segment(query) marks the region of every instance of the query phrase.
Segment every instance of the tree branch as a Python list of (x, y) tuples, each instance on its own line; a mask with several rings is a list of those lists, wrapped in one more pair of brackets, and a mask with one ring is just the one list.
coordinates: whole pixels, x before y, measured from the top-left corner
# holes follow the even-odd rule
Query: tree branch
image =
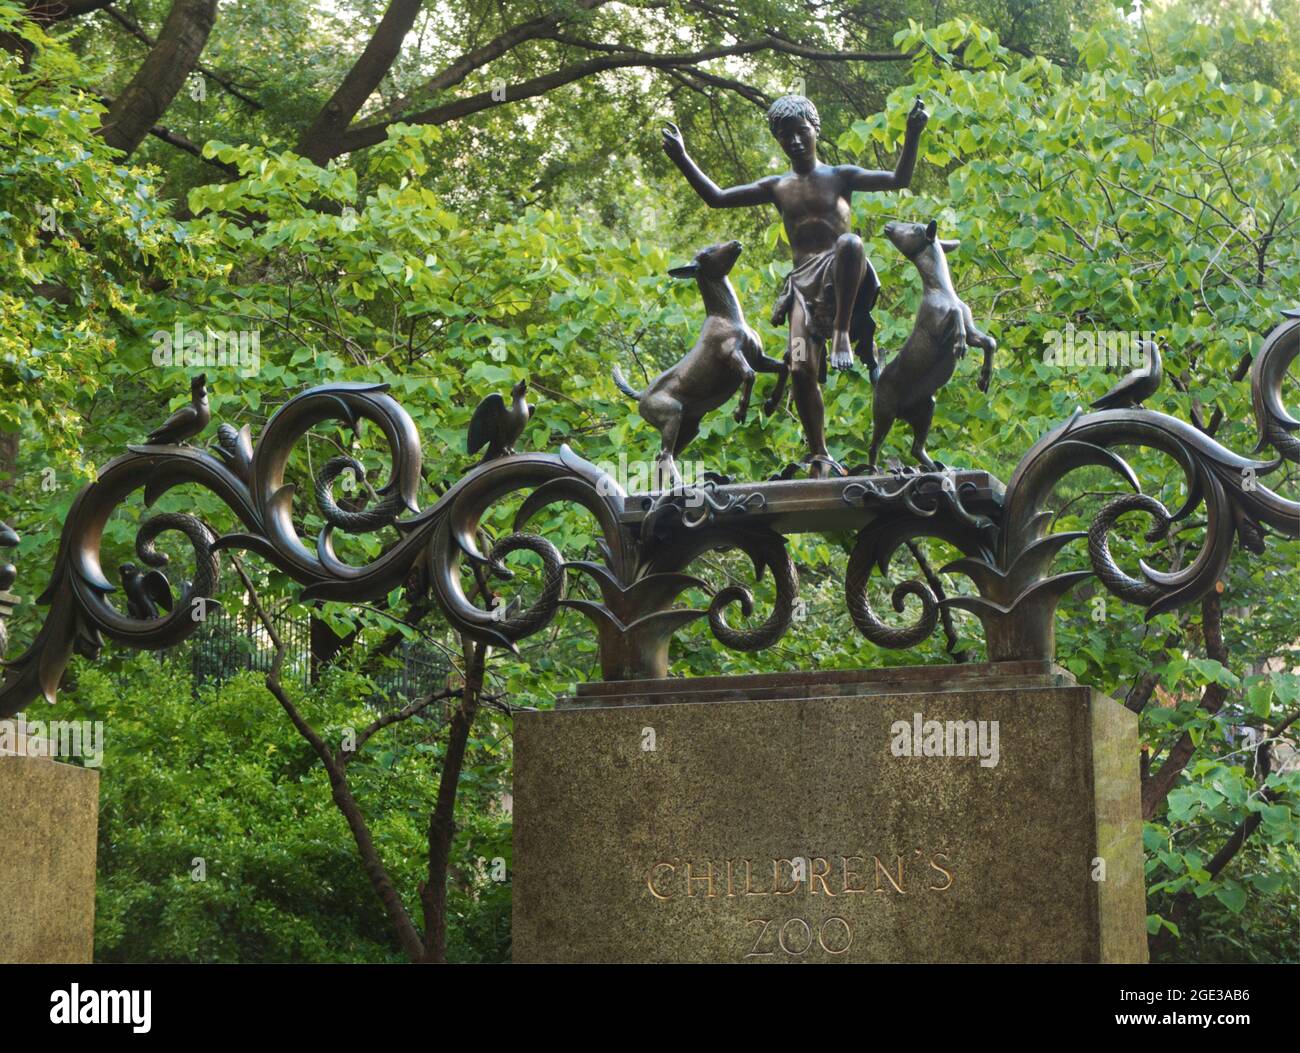
[(27, 16), (34, 22), (44, 27), (51, 25), (57, 22), (85, 15), (108, 6), (111, 0), (27, 0)]
[(403, 42), (422, 8), (422, 0), (391, 0), (368, 43), (337, 89), (299, 140), (298, 153), (319, 165), (342, 152), (333, 147), (386, 75), (398, 56)]
[(760, 90), (740, 81), (715, 75), (699, 69), (681, 70), (671, 68), (664, 71), (670, 76), (695, 91), (708, 96), (707, 87), (714, 87), (734, 92), (764, 111), (768, 109), (772, 101), (770, 96)]
[[(195, 63), (195, 68), (205, 76), (210, 78), (230, 94), (257, 111), (264, 108), (260, 102), (245, 93), (229, 79), (201, 63)], [(156, 42), (147, 34), (139, 24), (122, 13), (110, 3), (103, 7), (104, 13), (124, 28), (127, 32), (150, 48), (154, 47)]]
[[(1239, 824), (1233, 833), (1205, 867), (1211, 881), (1218, 876), (1240, 850), (1262, 821), (1262, 812), (1252, 812)], [(1198, 901), (1194, 891), (1185, 889), (1176, 894), (1167, 919), (1175, 925), (1180, 925), (1190, 909)], [(1158, 951), (1167, 945), (1171, 934), (1164, 930), (1150, 940), (1150, 946), (1153, 951)], [(1273, 803), (1282, 795), (1276, 791), (1266, 790), (1260, 795), (1266, 803)]]
[(363, 814), (348, 785), (345, 763), (339, 759), (292, 702), (281, 681), (281, 672), (287, 650), (238, 556), (231, 552), (232, 562), (248, 594), (257, 616), (275, 649), (275, 657), (265, 679), (267, 689), (281, 706), (295, 728), (311, 747), (327, 772), (334, 802), (349, 826), (365, 872), (388, 917), (404, 950), (412, 962), (422, 961), (424, 954), (423, 943), (383, 863)]
[[(823, 52), (788, 43), (769, 35), (757, 39), (685, 53), (657, 54), (624, 47), (587, 41), (569, 41), (601, 55), (507, 87), (505, 91), (490, 90), (446, 102), (399, 118), (403, 123), (442, 125), (496, 106), (539, 96), (563, 86), (605, 71), (634, 68), (671, 69), (698, 65), (711, 60), (772, 50), (828, 61), (907, 61), (911, 55), (895, 52)], [(321, 139), (319, 131), (305, 135), (299, 152), (318, 163), (343, 154), (375, 145), (383, 141), (393, 120), (382, 120), (335, 133), (332, 128), (328, 144)]]
[(106, 142), (127, 154), (131, 154), (151, 131), (181, 88), (207, 42), (216, 14), (217, 0), (174, 0), (155, 45), (128, 85), (114, 102), (105, 116), (100, 132)]
[(385, 714), (373, 722), (357, 737), (354, 748), (343, 755), (340, 762), (345, 766), (360, 753), (363, 746), (378, 732), (389, 726), (409, 719), (419, 714), (435, 703), (454, 697), (461, 697), (463, 693), (460, 689), (445, 689), (438, 692), (434, 692), (405, 706), (398, 710)]
[[(541, 16), (509, 28), (485, 44), (464, 54), (416, 89), (399, 98), (384, 108), (382, 116), (394, 117), (413, 106), (417, 99), (454, 87), (472, 73), (521, 44), (531, 40), (554, 38), (554, 30), (565, 21), (563, 13), (558, 12)], [(579, 0), (576, 8), (585, 12), (604, 5), (609, 0)]]
[[(237, 179), (241, 176), (237, 166), (204, 156), (202, 149), (185, 135), (161, 125), (153, 125), (149, 130), (149, 134), (172, 146), (192, 155), (207, 164), (220, 170), (231, 179)], [(114, 101), (101, 95), (100, 100), (111, 109)]]
[(425, 932), (424, 948), (426, 962), (446, 963), (446, 892), (451, 850), (456, 829), (455, 810), (459, 781), (467, 750), (469, 735), (481, 701), (487, 645), (465, 641), (465, 680), (461, 704), (452, 716), (449, 737), (439, 782), (437, 800), (428, 825), (428, 877), (420, 890)]
[[(1141, 789), (1143, 819), (1151, 819), (1172, 788), (1195, 752), (1195, 746), (1189, 733), (1184, 733), (1171, 749), (1158, 771), (1143, 781)], [(1222, 601), (1218, 591), (1211, 591), (1202, 599), (1202, 626), (1207, 656), (1227, 666), (1228, 656), (1222, 637)], [(1204, 690), (1199, 707), (1209, 715), (1217, 713), (1227, 699), (1227, 689), (1217, 683), (1210, 683)]]

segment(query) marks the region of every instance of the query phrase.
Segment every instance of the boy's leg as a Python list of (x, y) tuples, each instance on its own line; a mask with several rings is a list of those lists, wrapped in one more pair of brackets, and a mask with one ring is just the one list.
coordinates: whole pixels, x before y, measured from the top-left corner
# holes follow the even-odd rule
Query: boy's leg
[(818, 378), (821, 354), (825, 352), (820, 344), (809, 336), (806, 309), (802, 297), (796, 295), (789, 317), (790, 380), (797, 412), (803, 428), (811, 457), (810, 474), (819, 478), (827, 470), (824, 462), (818, 462), (817, 457), (829, 460), (824, 431), (824, 407)]
[(851, 328), (857, 319), (858, 312), (862, 312), (855, 349), (855, 353), (860, 361), (867, 366), (870, 381), (874, 386), (879, 378), (879, 364), (876, 354), (875, 339), (876, 325), (872, 312), (879, 296), (880, 288), (879, 280), (869, 258), (866, 262), (864, 278), (855, 301), (853, 313), (850, 318)]
[(866, 258), (863, 243), (857, 235), (849, 233), (840, 236), (836, 242), (833, 268), (835, 299), (834, 331), (830, 345), (830, 364), (833, 369), (842, 370), (852, 368), (853, 352), (849, 332), (852, 314), (859, 290), (866, 273)]

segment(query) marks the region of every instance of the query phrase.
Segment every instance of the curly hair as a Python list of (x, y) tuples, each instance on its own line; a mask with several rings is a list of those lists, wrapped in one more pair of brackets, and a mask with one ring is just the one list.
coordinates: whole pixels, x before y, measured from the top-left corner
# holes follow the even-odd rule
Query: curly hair
[(820, 119), (816, 108), (810, 100), (800, 95), (786, 95), (776, 99), (769, 108), (767, 116), (770, 130), (775, 135), (778, 124), (784, 120), (793, 118), (804, 119), (816, 130), (820, 132)]

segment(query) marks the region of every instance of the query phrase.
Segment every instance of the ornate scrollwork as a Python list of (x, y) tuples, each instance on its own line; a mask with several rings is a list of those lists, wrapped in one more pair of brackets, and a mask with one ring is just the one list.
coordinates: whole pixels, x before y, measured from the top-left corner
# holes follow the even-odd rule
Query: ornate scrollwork
[[(1199, 599), (1219, 580), (1230, 557), (1234, 538), (1251, 551), (1261, 551), (1264, 525), (1288, 537), (1300, 536), (1300, 505), (1272, 491), (1259, 480), (1278, 467), (1281, 461), (1265, 462), (1239, 456), (1191, 425), (1149, 409), (1104, 411), (1075, 418), (1040, 441), (1022, 461), (1007, 488), (1006, 530), (1000, 556), (1005, 562), (1041, 540), (1050, 515), (1042, 510), (1053, 487), (1070, 471), (1085, 464), (1102, 464), (1117, 470), (1138, 494), (1142, 491), (1131, 468), (1108, 448), (1114, 446), (1145, 446), (1168, 454), (1183, 469), (1188, 497), (1172, 515), (1148, 505), (1136, 505), (1177, 523), (1204, 504), (1206, 524), (1202, 549), (1184, 568), (1165, 572), (1141, 563), (1143, 581), (1154, 589), (1141, 588), (1148, 618)], [(1128, 579), (1105, 570), (1103, 584), (1117, 583), (1116, 595), (1125, 600), (1139, 593)], [(1116, 509), (1110, 505), (1099, 514), (1104, 532)]]
[[(646, 507), (636, 533), (636, 564), (624, 566), (622, 576), (588, 563), (577, 565), (599, 582), (604, 602), (565, 601), (592, 619), (601, 635), (602, 666), (606, 679), (665, 676), (667, 672), (668, 644), (675, 629), (705, 616), (716, 639), (730, 649), (746, 652), (760, 651), (778, 642), (791, 624), (798, 591), (798, 575), (781, 534), (751, 522), (753, 515), (766, 509), (767, 497), (759, 490), (720, 493), (716, 481), (710, 480), (697, 486), (673, 489), (642, 500)], [(731, 584), (715, 592), (706, 611), (668, 606), (688, 587), (713, 592), (705, 582), (682, 571), (706, 551), (736, 548), (748, 554), (759, 581), (770, 568), (776, 589), (772, 611), (760, 624), (742, 629), (727, 622), (726, 609), (736, 604), (745, 618), (753, 616), (755, 599), (747, 587)]]
[[(0, 715), (11, 715), (40, 693), (51, 699), (73, 651), (96, 655), (103, 635), (134, 647), (154, 649), (178, 644), (201, 624), (190, 614), (190, 600), (214, 594), (220, 551), (239, 548), (259, 554), (303, 585), (303, 599), (375, 600), (404, 583), (415, 565), (422, 566), (435, 596), (454, 628), (484, 642), (509, 648), (553, 619), (565, 587), (564, 561), (549, 540), (520, 532), (499, 540), (487, 556), (478, 551), (475, 539), (485, 508), (508, 493), (529, 488), (535, 491), (522, 510), (525, 518), (556, 500), (576, 501), (595, 513), (604, 532), (607, 556), (616, 563), (628, 561), (616, 513), (624, 495), (609, 476), (563, 447), (559, 454), (523, 454), (491, 461), (468, 473), (432, 507), (420, 513), (415, 502), (420, 478), (421, 450), (414, 422), (382, 385), (334, 384), (309, 390), (287, 401), (272, 417), (255, 448), (246, 433), (220, 428), (217, 454), (183, 445), (136, 445), (114, 460), (76, 498), (65, 522), (51, 582), (38, 601), (52, 608), (31, 647), (8, 665), (0, 694)], [(137, 534), (137, 553), (146, 564), (160, 567), (167, 559), (153, 544), (163, 530), (178, 530), (190, 540), (195, 565), (185, 594), (165, 617), (141, 618), (122, 613), (107, 598), (116, 590), (100, 566), (100, 539), (110, 514), (141, 487), (148, 506), (175, 487), (189, 482), (206, 487), (235, 513), (244, 528), (219, 537), (195, 516), (168, 512), (145, 520)], [(327, 462), (313, 482), (324, 524), (313, 551), (300, 540), (291, 514), (295, 488), (284, 480), (292, 449), (311, 427), (335, 419), (357, 430), (365, 419), (378, 426), (386, 438), (393, 465), (374, 507), (350, 513), (333, 502), (331, 484), (346, 470), (361, 478), (361, 464), (346, 455)], [(459, 572), (462, 556), (502, 576), (504, 555), (524, 548), (543, 562), (540, 596), (525, 609), (517, 602), (479, 607), (465, 596)], [(345, 563), (334, 551), (333, 531), (372, 531), (389, 526), (396, 528), (399, 539), (363, 567)]]
[(991, 518), (968, 510), (963, 499), (971, 484), (957, 484), (952, 473), (946, 471), (920, 472), (907, 470), (895, 472), (888, 482), (867, 478), (849, 482), (842, 491), (842, 500), (866, 508), (895, 508), (900, 506), (917, 519), (932, 518), (941, 511), (946, 511), (962, 522), (979, 531), (995, 531), (995, 524)]
[(885, 623), (872, 608), (868, 598), (868, 583), (873, 567), (870, 555), (864, 553), (872, 546), (861, 537), (851, 556), (846, 575), (845, 590), (848, 609), (854, 625), (866, 638), (880, 646), (898, 649), (914, 646), (929, 637), (937, 626), (939, 614), (938, 600), (933, 591), (926, 583), (916, 579), (910, 579), (897, 585), (890, 596), (895, 611), (903, 613), (907, 596), (915, 596), (921, 603), (921, 612), (916, 622), (905, 628), (896, 628)]
[(1173, 519), (1161, 503), (1144, 494), (1129, 494), (1118, 497), (1107, 503), (1094, 519), (1088, 531), (1089, 558), (1095, 573), (1110, 592), (1133, 604), (1147, 606), (1160, 599), (1163, 591), (1159, 585), (1132, 577), (1122, 570), (1112, 557), (1109, 546), (1109, 534), (1121, 515), (1131, 511), (1145, 511), (1155, 522), (1144, 538), (1149, 542), (1157, 542), (1168, 536)]
[[(9, 592), (17, 578), (17, 568), (12, 562), (0, 561), (0, 658), (4, 655), (7, 647), (8, 631), (6, 622), (16, 600)], [(20, 540), (16, 532), (5, 523), (0, 522), (0, 549), (16, 547)]]
[[(453, 628), (481, 642), (513, 649), (521, 638), (543, 628), (555, 614), (564, 590), (564, 562), (552, 545), (538, 546), (522, 529), (541, 509), (558, 502), (573, 502), (593, 513), (602, 529), (608, 559), (615, 568), (627, 563), (626, 544), (616, 515), (625, 495), (611, 477), (564, 446), (559, 455), (532, 453), (512, 455), (487, 462), (459, 481), (428, 511), (397, 526), (408, 535), (401, 544), (413, 541), (427, 545), (427, 574), (435, 596)], [(540, 597), (529, 609), (504, 620), (497, 609), (484, 609), (471, 602), (464, 593), (460, 570), (461, 557), (501, 575), (501, 555), (516, 548), (528, 548), (542, 558), (545, 580)], [(475, 543), (483, 513), (506, 494), (532, 488), (515, 517), (515, 533), (486, 556)], [(312, 593), (327, 598), (342, 598), (331, 585)]]
[[(545, 627), (552, 620), (564, 595), (566, 582), (566, 567), (559, 550), (548, 540), (538, 535), (516, 532), (497, 541), (488, 556), (489, 564), (504, 569), (503, 557), (513, 551), (531, 551), (541, 559), (543, 566), (543, 581), (538, 599), (525, 609), (517, 598), (503, 607), (497, 608), (501, 613), (499, 624), (503, 637), (511, 641), (525, 638)], [(508, 570), (497, 572), (513, 576)]]
[[(13, 563), (6, 561), (0, 564), (0, 591), (5, 591), (12, 587), (16, 579), (17, 571)], [(5, 523), (0, 522), (0, 549), (16, 547), (20, 540), (16, 532)]]
[(1283, 381), (1291, 364), (1300, 354), (1300, 317), (1293, 311), (1287, 313), (1291, 320), (1276, 327), (1266, 339), (1251, 367), (1251, 395), (1258, 433), (1257, 453), (1269, 444), (1286, 460), (1300, 464), (1300, 435), (1294, 434), (1300, 430), (1300, 422), (1287, 412), (1281, 397)]
[[(1037, 443), (1022, 460), (1006, 489), (1002, 531), (995, 559), (961, 559), (943, 569), (964, 572), (975, 581), (981, 595), (952, 597), (941, 602), (973, 612), (982, 620), (991, 661), (1054, 656), (1054, 610), (1062, 595), (1093, 572), (1079, 571), (1047, 576), (1049, 564), (1065, 544), (1087, 535), (1093, 568), (1104, 586), (1121, 599), (1145, 606), (1147, 618), (1195, 601), (1215, 586), (1230, 559), (1234, 538), (1253, 551), (1260, 551), (1263, 523), (1290, 537), (1300, 536), (1300, 503), (1286, 501), (1257, 480), (1279, 464), (1239, 457), (1196, 428), (1167, 415), (1146, 409), (1123, 409), (1078, 415)], [(1179, 570), (1159, 571), (1141, 562), (1141, 580), (1123, 572), (1112, 559), (1106, 539), (1117, 517), (1125, 511), (1144, 510), (1157, 521), (1149, 538), (1154, 541), (1203, 504), (1206, 520), (1204, 541), (1195, 558)], [(1089, 532), (1046, 533), (1053, 514), (1044, 507), (1055, 486), (1070, 472), (1086, 465), (1106, 466), (1117, 472), (1136, 493), (1111, 501), (1098, 513)], [(1142, 497), (1140, 484), (1130, 466), (1111, 450), (1111, 446), (1143, 446), (1167, 453), (1183, 469), (1189, 497), (1172, 515), (1153, 499)]]
[(758, 491), (718, 496), (716, 483), (707, 481), (697, 486), (673, 488), (646, 500), (649, 506), (641, 525), (640, 539), (643, 544), (650, 545), (669, 541), (678, 528), (696, 530), (715, 523), (720, 517), (741, 515), (763, 509), (766, 504), (766, 496)]
[[(997, 523), (977, 534), (975, 547), (952, 532), (951, 522), (965, 518), (953, 507), (928, 530), (924, 521), (933, 515), (933, 505), (916, 503), (905, 487), (885, 488), (873, 482), (852, 485), (852, 498), (886, 504), (902, 499), (906, 510), (893, 521), (871, 524), (855, 548), (846, 578), (850, 612), (861, 633), (882, 646), (912, 646), (933, 632), (938, 607), (966, 609), (981, 618), (991, 661), (1054, 656), (1054, 613), (1060, 597), (1096, 572), (1104, 587), (1124, 601), (1144, 606), (1148, 618), (1199, 599), (1217, 584), (1229, 561), (1234, 540), (1252, 552), (1262, 552), (1266, 527), (1288, 538), (1300, 537), (1300, 503), (1286, 500), (1259, 480), (1300, 453), (1294, 433), (1300, 424), (1285, 412), (1280, 388), (1288, 366), (1300, 352), (1300, 320), (1285, 322), (1271, 333), (1252, 367), (1252, 395), (1261, 445), (1272, 444), (1281, 457), (1271, 462), (1235, 454), (1196, 427), (1145, 407), (1078, 414), (1034, 445), (1022, 459), (1007, 486)], [(912, 627), (897, 630), (884, 624), (865, 601), (865, 584), (873, 564), (883, 569), (897, 543), (885, 539), (894, 536), (936, 536), (953, 543), (967, 554), (941, 569), (966, 575), (976, 584), (978, 595), (957, 595), (938, 600), (926, 584), (914, 580), (898, 587), (892, 596), (897, 610), (909, 594), (922, 600), (921, 617)], [(1121, 570), (1110, 552), (1108, 536), (1121, 514), (1144, 511), (1155, 521), (1146, 538), (1154, 542), (1166, 536), (1171, 526), (1204, 505), (1205, 537), (1196, 557), (1179, 569), (1162, 571), (1140, 562), (1140, 579)], [(1109, 501), (1095, 517), (1088, 532), (1047, 533), (1054, 514), (1045, 507), (1055, 487), (1068, 473), (1085, 466), (1104, 466), (1119, 474), (1135, 492)], [(1110, 447), (1143, 446), (1168, 454), (1183, 469), (1188, 497), (1173, 514), (1145, 494), (1132, 468)], [(1050, 565), (1064, 545), (1087, 536), (1092, 570), (1049, 574)], [(923, 474), (906, 484), (922, 490)]]
[(348, 510), (339, 506), (333, 498), (332, 483), (347, 471), (358, 486), (364, 483), (366, 476), (365, 468), (354, 457), (338, 456), (327, 461), (318, 472), (314, 482), (314, 490), (319, 510), (329, 529), (338, 529), (355, 534), (376, 531), (393, 524), (405, 508), (405, 497), (394, 488), (374, 506), (360, 510)]
[(887, 482), (868, 479), (850, 482), (843, 490), (843, 501), (877, 512), (877, 518), (861, 530), (849, 558), (845, 580), (845, 595), (849, 614), (857, 630), (876, 645), (896, 649), (914, 646), (931, 636), (939, 622), (940, 602), (928, 583), (913, 578), (895, 586), (890, 597), (894, 609), (902, 614), (909, 596), (919, 599), (922, 608), (916, 621), (903, 628), (888, 625), (876, 612), (868, 599), (868, 585), (874, 569), (886, 578), (892, 556), (902, 545), (916, 537), (928, 536), (947, 541), (966, 553), (989, 555), (998, 531), (992, 517), (970, 511), (952, 475), (946, 472), (921, 473), (898, 473)]
[(779, 641), (787, 631), (792, 620), (798, 589), (797, 571), (783, 539), (777, 534), (765, 531), (744, 534), (736, 537), (736, 543), (751, 559), (757, 580), (761, 580), (767, 567), (771, 569), (776, 589), (772, 612), (761, 624), (748, 629), (739, 629), (727, 624), (724, 610), (732, 604), (738, 604), (743, 615), (748, 618), (753, 614), (754, 606), (753, 596), (747, 588), (739, 585), (726, 586), (715, 594), (709, 606), (708, 617), (711, 630), (716, 638), (728, 648), (744, 652), (764, 650)]
[[(301, 585), (303, 600), (373, 601), (416, 578), (429, 588), (453, 629), (481, 643), (510, 649), (548, 625), (562, 606), (582, 612), (595, 624), (606, 678), (665, 676), (673, 632), (702, 617), (725, 647), (748, 652), (773, 646), (789, 628), (797, 599), (798, 576), (783, 535), (808, 530), (858, 530), (846, 573), (846, 599), (853, 622), (866, 638), (885, 647), (909, 647), (931, 635), (945, 606), (966, 609), (982, 620), (991, 661), (1053, 657), (1055, 608), (1066, 591), (1095, 573), (1113, 595), (1146, 608), (1148, 617), (1198, 599), (1219, 581), (1235, 543), (1261, 552), (1267, 532), (1300, 537), (1300, 507), (1259, 482), (1287, 460), (1300, 462), (1299, 423), (1284, 410), (1280, 385), (1300, 349), (1299, 318), (1275, 328), (1252, 366), (1252, 398), (1261, 444), (1272, 444), (1280, 456), (1270, 462), (1239, 456), (1190, 424), (1142, 407), (1077, 414), (1033, 446), (1005, 488), (982, 472), (899, 471), (883, 476), (734, 485), (714, 480), (686, 490), (629, 499), (607, 473), (569, 450), (496, 456), (475, 466), (425, 511), (416, 506), (422, 455), (416, 425), (382, 384), (330, 384), (301, 393), (276, 410), (255, 446), (249, 429), (219, 425), (214, 450), (158, 443), (131, 446), (76, 497), (64, 524), (51, 581), (39, 600), (51, 609), (30, 647), (7, 666), (0, 690), (0, 716), (8, 716), (42, 693), (51, 699), (72, 653), (97, 654), (103, 636), (139, 648), (174, 646), (197, 628), (192, 605), (216, 593), (221, 551), (241, 549), (261, 555)], [(333, 419), (359, 433), (366, 420), (381, 431), (392, 463), (373, 504), (347, 508), (334, 499), (334, 485), (345, 473), (365, 483), (361, 462), (346, 452), (325, 462), (311, 484), (323, 524), (313, 545), (303, 542), (292, 514), (296, 488), (285, 479), (293, 448), (311, 428)], [(141, 488), (146, 507), (184, 483), (204, 486), (235, 514), (241, 528), (219, 536), (191, 513), (150, 515), (138, 528), (135, 551), (151, 572), (122, 567), (123, 585), (140, 590), (121, 611), (109, 599), (115, 589), (101, 567), (100, 543), (109, 516)], [(940, 571), (967, 575), (979, 594), (938, 596), (926, 581), (906, 580), (891, 591), (896, 611), (916, 597), (921, 609), (913, 625), (892, 627), (873, 610), (866, 593), (873, 571), (885, 576), (898, 547), (922, 536), (946, 541), (963, 554)], [(1201, 548), (1189, 563), (1166, 572), (1141, 562), (1136, 576), (1119, 568), (1108, 538), (1121, 515), (1140, 511), (1153, 519), (1148, 541), (1162, 540), (1174, 524), (1203, 506), (1206, 525)], [(1084, 465), (1109, 467), (1134, 491), (1107, 502), (1087, 530), (1049, 533), (1051, 493), (1063, 477)], [(728, 623), (728, 610), (753, 616), (753, 595), (739, 583), (715, 590), (686, 569), (706, 551), (744, 551), (759, 579), (771, 569), (776, 595), (769, 617), (749, 628)], [(566, 562), (553, 543), (525, 528), (544, 508), (574, 503), (595, 517), (603, 560)], [(1172, 514), (1142, 490), (1133, 470), (1112, 448), (1143, 446), (1169, 455), (1183, 470), (1188, 497)], [(487, 582), (513, 577), (504, 559), (525, 550), (541, 560), (541, 584), (532, 603), (497, 600)], [(168, 530), (188, 539), (194, 566), (176, 601), (158, 571), (167, 561), (154, 542)], [(335, 552), (335, 533), (368, 533), (392, 528), (397, 538), (371, 561), (354, 567)], [(484, 517), (496, 501), (523, 493), (511, 532), (480, 551)], [(1062, 547), (1086, 536), (1092, 570), (1049, 573)], [(565, 596), (570, 569), (597, 583), (600, 601)], [(690, 588), (712, 594), (706, 610), (672, 606)], [(0, 597), (13, 581), (13, 567), (0, 566)], [(475, 590), (465, 594), (463, 563), (474, 569)], [(16, 535), (0, 525), (0, 548), (16, 543)]]

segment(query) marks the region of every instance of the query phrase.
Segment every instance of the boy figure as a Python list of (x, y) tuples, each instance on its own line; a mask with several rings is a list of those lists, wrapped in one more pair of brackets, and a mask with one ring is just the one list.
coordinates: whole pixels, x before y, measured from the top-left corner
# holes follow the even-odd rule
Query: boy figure
[[(671, 122), (663, 129), (663, 147), (697, 193), (711, 209), (773, 204), (780, 214), (793, 255), (793, 267), (780, 292), (771, 317), (774, 326), (789, 321), (789, 349), (786, 356), (797, 410), (809, 447), (809, 474), (816, 479), (843, 472), (826, 450), (821, 382), (825, 381), (827, 343), (831, 368), (851, 369), (854, 350), (868, 368), (873, 385), (879, 372), (873, 348), (875, 325), (870, 313), (879, 292), (879, 283), (859, 237), (850, 231), (852, 193), (897, 189), (910, 185), (921, 133), (929, 118), (919, 97), (908, 115), (905, 139), (895, 171), (869, 171), (854, 165), (829, 166), (819, 162), (815, 151), (821, 120), (812, 102), (799, 95), (779, 97), (767, 112), (770, 130), (790, 160), (793, 171), (725, 189), (718, 187), (687, 154), (680, 131)], [(773, 411), (782, 391), (783, 376), (766, 408)]]

